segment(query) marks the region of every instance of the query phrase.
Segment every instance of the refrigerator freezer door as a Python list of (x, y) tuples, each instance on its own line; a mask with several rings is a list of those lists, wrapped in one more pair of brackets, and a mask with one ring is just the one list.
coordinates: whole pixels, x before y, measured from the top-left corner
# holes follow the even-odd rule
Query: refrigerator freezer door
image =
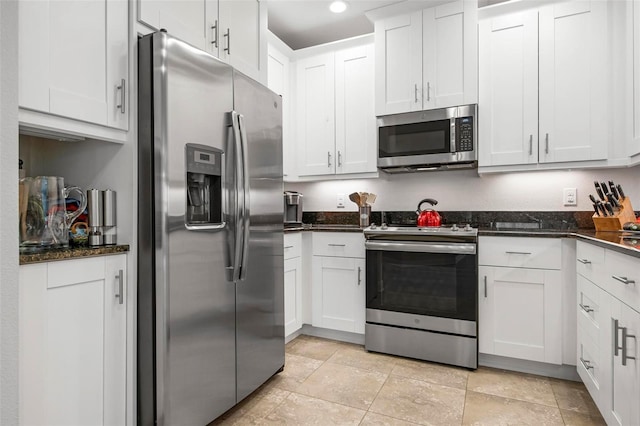
[(274, 374), (284, 365), (284, 316), (283, 259), (282, 146), (282, 110), (281, 98), (248, 77), (234, 71), (234, 109), (243, 116), (246, 152), (246, 162), (249, 184), (244, 228), (248, 230), (248, 248), (242, 262), (244, 279), (237, 282), (236, 290), (237, 328), (237, 400), (242, 400)]
[[(141, 305), (139, 334), (144, 344), (139, 344), (139, 398), (140, 424), (154, 424), (154, 416), (159, 425), (206, 425), (236, 403), (235, 315), (235, 284), (227, 280), (229, 234), (234, 228), (228, 211), (223, 213), (227, 226), (219, 232), (187, 230), (185, 226), (187, 199), (185, 144), (198, 144), (226, 151), (228, 140), (227, 113), (233, 109), (232, 69), (201, 51), (159, 32), (142, 40), (140, 47), (140, 162), (142, 169), (140, 179), (140, 263), (139, 280)], [(231, 196), (228, 185), (234, 185), (234, 178), (229, 178), (223, 196)], [(148, 364), (155, 364), (156, 375), (150, 378)], [(155, 390), (155, 413), (148, 400)], [(144, 306), (143, 299), (155, 300), (155, 306)], [(152, 78), (152, 85), (142, 80)]]

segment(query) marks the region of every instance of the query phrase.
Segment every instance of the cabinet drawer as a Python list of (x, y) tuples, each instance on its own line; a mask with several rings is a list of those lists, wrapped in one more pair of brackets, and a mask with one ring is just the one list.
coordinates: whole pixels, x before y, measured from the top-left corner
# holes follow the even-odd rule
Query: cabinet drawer
[(508, 237), (480, 237), (478, 245), (479, 261), (479, 265), (504, 266), (544, 269), (561, 269), (561, 240), (554, 238), (530, 238)]
[(61, 286), (70, 285), (87, 282), (101, 280), (105, 278), (105, 256), (87, 258), (61, 261), (48, 263), (48, 288), (53, 288)]
[(284, 260), (295, 258), (301, 256), (302, 247), (302, 240), (300, 231), (295, 233), (284, 233)]
[(602, 282), (606, 290), (637, 311), (640, 311), (640, 259), (610, 250), (606, 250), (605, 255), (605, 266), (604, 275)]
[(603, 272), (605, 255), (605, 249), (586, 242), (577, 241), (576, 248), (576, 269), (578, 274), (594, 282), (598, 282), (600, 276)]
[(604, 384), (605, 377), (605, 373), (600, 355), (601, 351), (595, 341), (578, 325), (577, 336), (577, 363), (576, 367), (578, 373), (596, 404), (601, 405), (599, 400), (602, 395), (601, 389)]
[(606, 302), (607, 295), (602, 290), (582, 276), (578, 275), (577, 280), (577, 321), (578, 325), (593, 341), (597, 342), (602, 329), (608, 324), (608, 320), (605, 316), (605, 313), (602, 308), (602, 304)]
[(362, 233), (333, 233), (315, 232), (312, 237), (312, 251), (314, 256), (329, 256), (344, 257), (365, 258), (364, 237)]

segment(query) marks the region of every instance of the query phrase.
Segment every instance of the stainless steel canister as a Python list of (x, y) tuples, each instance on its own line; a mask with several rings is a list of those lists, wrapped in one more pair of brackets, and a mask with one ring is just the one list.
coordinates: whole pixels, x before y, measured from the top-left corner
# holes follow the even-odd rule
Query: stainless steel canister
[(90, 246), (98, 246), (103, 244), (103, 236), (102, 232), (103, 220), (103, 198), (100, 190), (96, 189), (87, 189), (87, 204), (89, 220), (89, 230), (88, 242)]
[(116, 221), (116, 192), (112, 190), (109, 189), (102, 191), (103, 207), (103, 236), (105, 245), (115, 245), (117, 240)]

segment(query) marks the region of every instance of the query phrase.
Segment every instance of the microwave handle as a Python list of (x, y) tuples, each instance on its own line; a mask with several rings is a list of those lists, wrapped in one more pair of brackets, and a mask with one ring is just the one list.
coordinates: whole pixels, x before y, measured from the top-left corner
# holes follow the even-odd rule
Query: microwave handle
[(453, 117), (450, 120), (450, 153), (453, 153), (452, 154), (456, 152), (456, 119), (457, 118)]

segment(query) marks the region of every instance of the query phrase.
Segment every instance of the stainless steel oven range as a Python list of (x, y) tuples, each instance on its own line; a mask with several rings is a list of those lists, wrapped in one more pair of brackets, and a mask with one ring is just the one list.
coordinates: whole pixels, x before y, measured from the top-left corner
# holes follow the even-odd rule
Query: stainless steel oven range
[(477, 230), (469, 226), (428, 228), (406, 227), (372, 226), (364, 230), (366, 241), (366, 306), (365, 349), (385, 353), (477, 369), (477, 314), (478, 310), (477, 295)]

